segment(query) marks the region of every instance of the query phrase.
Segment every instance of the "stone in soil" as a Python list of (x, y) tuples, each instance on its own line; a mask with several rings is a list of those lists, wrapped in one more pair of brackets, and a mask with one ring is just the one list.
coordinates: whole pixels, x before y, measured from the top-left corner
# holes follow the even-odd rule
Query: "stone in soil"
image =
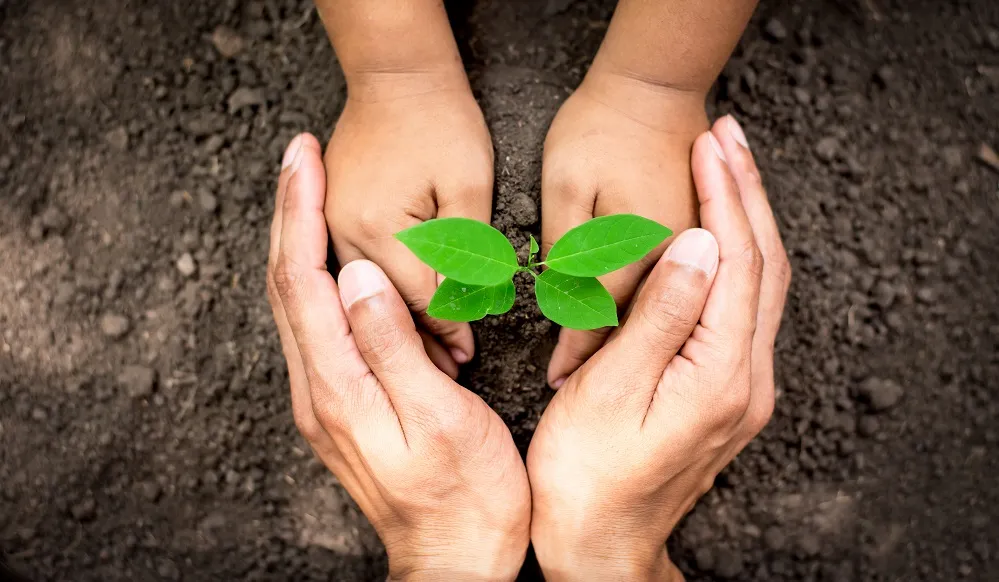
[(70, 220), (66, 213), (56, 206), (50, 206), (41, 213), (40, 222), (45, 231), (54, 234), (61, 234), (67, 230), (70, 224)]
[(125, 151), (128, 147), (129, 143), (129, 135), (126, 127), (120, 126), (106, 133), (106, 140), (111, 147), (115, 150), (121, 152)]
[(832, 162), (835, 158), (839, 150), (839, 143), (837, 139), (833, 137), (827, 137), (817, 141), (815, 148), (815, 153), (820, 160), (826, 163)]
[(773, 41), (778, 42), (785, 40), (789, 36), (786, 28), (781, 21), (775, 18), (771, 18), (765, 25), (764, 32), (767, 38)]
[(889, 379), (885, 379), (874, 377), (870, 377), (860, 384), (857, 390), (857, 394), (860, 400), (870, 406), (874, 411), (879, 412), (887, 411), (896, 405), (902, 398), (904, 391), (900, 385)]
[(125, 316), (117, 313), (105, 313), (100, 320), (100, 326), (104, 335), (113, 339), (119, 339), (123, 337), (127, 334), (131, 327), (129, 319)]
[(244, 40), (237, 31), (225, 26), (219, 26), (214, 31), (211, 38), (213, 44), (217, 51), (225, 58), (231, 58), (236, 56), (244, 50), (246, 44)]
[(193, 277), (197, 271), (197, 265), (191, 253), (186, 252), (177, 260), (176, 265), (179, 272), (186, 277)]
[(129, 365), (124, 368), (118, 377), (118, 384), (126, 391), (128, 395), (134, 398), (144, 398), (152, 395), (156, 380), (156, 371), (146, 366), (136, 365)]
[(525, 193), (521, 193), (514, 194), (508, 205), (510, 215), (516, 224), (523, 227), (532, 225), (536, 223), (538, 219), (538, 213), (537, 206), (532, 198)]
[(262, 105), (266, 103), (266, 98), (261, 90), (254, 88), (240, 87), (234, 91), (228, 100), (228, 108), (230, 113), (234, 113), (245, 107)]

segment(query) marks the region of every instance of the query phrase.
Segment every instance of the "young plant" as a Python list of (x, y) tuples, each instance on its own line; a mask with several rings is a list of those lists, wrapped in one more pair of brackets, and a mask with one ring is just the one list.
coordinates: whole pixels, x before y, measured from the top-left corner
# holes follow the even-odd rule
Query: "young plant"
[(432, 317), (452, 321), (467, 322), (505, 313), (512, 308), (516, 293), (512, 278), (518, 272), (527, 272), (535, 277), (535, 294), (540, 309), (547, 318), (564, 327), (584, 330), (618, 325), (617, 307), (613, 298), (597, 278), (641, 259), (672, 234), (670, 230), (654, 221), (632, 214), (618, 214), (592, 219), (570, 230), (553, 245), (544, 261), (538, 261), (539, 245), (532, 235), (526, 265), (520, 265), (514, 247), (501, 232), (485, 223), (465, 218), (433, 219), (397, 233), (396, 237), (420, 259), (445, 278), (432, 298), (427, 311)]

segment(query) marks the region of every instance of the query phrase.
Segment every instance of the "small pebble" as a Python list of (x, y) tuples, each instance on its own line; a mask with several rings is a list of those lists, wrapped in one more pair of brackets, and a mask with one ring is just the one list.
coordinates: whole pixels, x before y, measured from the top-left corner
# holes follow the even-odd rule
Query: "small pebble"
[(197, 265), (191, 253), (187, 252), (182, 255), (177, 261), (176, 266), (179, 272), (186, 277), (192, 277), (197, 271)]
[(114, 339), (119, 339), (127, 334), (131, 327), (129, 319), (123, 315), (115, 313), (107, 313), (100, 318), (100, 326), (103, 333), (107, 336)]

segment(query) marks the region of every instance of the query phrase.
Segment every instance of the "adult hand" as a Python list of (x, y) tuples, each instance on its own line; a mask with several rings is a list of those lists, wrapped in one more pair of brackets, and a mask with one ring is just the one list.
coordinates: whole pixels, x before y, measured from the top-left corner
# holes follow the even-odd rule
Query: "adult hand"
[(355, 81), (326, 151), (327, 190), (326, 217), (340, 264), (367, 258), (382, 266), (425, 331), (428, 351), (444, 372), (456, 378), (458, 364), (467, 362), (474, 353), (474, 341), (469, 324), (436, 320), (425, 313), (438, 284), (438, 276), (392, 236), (399, 231), (435, 217), (464, 217), (490, 222), (493, 183), (493, 149), (484, 119), (461, 68), (444, 72), (410, 73), (376, 76)]
[[(708, 128), (703, 95), (679, 92), (616, 75), (593, 70), (576, 91), (564, 104), (553, 121), (545, 142), (542, 183), (542, 240), (545, 251), (568, 230), (596, 216), (620, 213), (633, 213), (658, 221), (678, 233), (697, 224), (696, 196), (690, 170), (690, 152), (694, 140)], [(611, 328), (588, 331), (563, 329), (549, 365), (547, 382), (556, 388), (604, 344)], [(665, 250), (665, 244), (641, 261), (601, 278), (621, 309), (631, 301), (640, 281)]]
[(407, 306), (384, 272), (371, 262), (362, 259), (344, 265), (337, 283), (327, 271), (327, 227), (323, 216), (327, 181), (317, 140), (304, 134), (289, 148), (279, 182), (268, 266), (268, 293), (288, 365), (295, 422), (321, 460), (334, 473), (376, 529), (388, 552), (391, 579), (514, 579), (521, 565), (528, 545), (531, 501), (526, 471), (506, 425), (479, 397), (459, 386), (433, 364), (426, 353)]
[(773, 350), (790, 276), (788, 262), (759, 174), (740, 128), (730, 116), (717, 121), (712, 131), (696, 139), (691, 162), (700, 204), (701, 229), (692, 229), (678, 236), (651, 272), (623, 326), (602, 348), (565, 382), (544, 413), (529, 449), (527, 464), (533, 493), (532, 542), (547, 579), (683, 579), (668, 558), (664, 543), (676, 524), (711, 486), (717, 474), (769, 420), (774, 404)]

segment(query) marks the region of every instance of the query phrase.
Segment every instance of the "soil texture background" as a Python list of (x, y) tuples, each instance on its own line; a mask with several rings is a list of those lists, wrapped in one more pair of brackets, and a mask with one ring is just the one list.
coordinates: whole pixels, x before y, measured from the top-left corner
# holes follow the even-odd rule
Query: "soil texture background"
[[(0, 554), (34, 580), (381, 580), (387, 571), (383, 551), (369, 524), (299, 436), (292, 421), (285, 366), (264, 292), (269, 220), (282, 149), (301, 130), (326, 140), (346, 96), (343, 77), (310, 1), (0, 0)], [(723, 474), (670, 540), (671, 553), (691, 580), (999, 580), (999, 226), (999, 162), (989, 162), (989, 148), (999, 148), (999, 4), (993, 0), (819, 0), (807, 3), (763, 2), (710, 98), (711, 113), (733, 112), (744, 124), (769, 188), (796, 275), (777, 347), (778, 405), (770, 425)], [(551, 118), (582, 77), (607, 27), (614, 2), (481, 0), (453, 6), (453, 26), (497, 149), (494, 224), (521, 245), (540, 231), (539, 200), (542, 143)], [(461, 380), (498, 410), (524, 449), (551, 394), (543, 376), (558, 330), (540, 317), (525, 279), (514, 311), (475, 325), (480, 352)]]

